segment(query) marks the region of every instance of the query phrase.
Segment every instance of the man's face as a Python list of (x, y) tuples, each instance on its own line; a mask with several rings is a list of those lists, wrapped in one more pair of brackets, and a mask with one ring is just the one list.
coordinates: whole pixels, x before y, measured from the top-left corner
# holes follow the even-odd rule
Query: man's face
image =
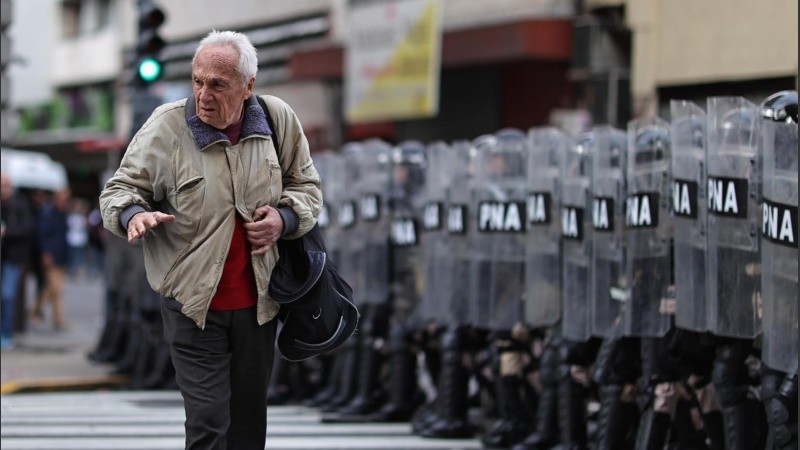
[(255, 79), (251, 78), (245, 86), (241, 74), (237, 71), (238, 59), (238, 53), (234, 47), (228, 45), (205, 47), (197, 55), (192, 70), (193, 92), (196, 103), (197, 116), (205, 123), (217, 129), (223, 129), (238, 121), (242, 112), (244, 100), (250, 97)]

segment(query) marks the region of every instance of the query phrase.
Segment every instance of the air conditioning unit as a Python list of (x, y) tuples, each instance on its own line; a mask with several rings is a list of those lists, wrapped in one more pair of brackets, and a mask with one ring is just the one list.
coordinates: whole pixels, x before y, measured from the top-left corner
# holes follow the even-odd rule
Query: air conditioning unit
[(585, 97), (588, 108), (595, 124), (607, 124), (624, 129), (631, 116), (631, 103), (630, 80), (629, 72), (625, 69), (616, 69), (601, 73), (593, 74), (585, 87)]
[(631, 44), (630, 32), (620, 25), (604, 23), (596, 17), (591, 15), (577, 17), (574, 23), (572, 69), (573, 74), (579, 78), (585, 78), (590, 74), (609, 70), (629, 67), (629, 61)]

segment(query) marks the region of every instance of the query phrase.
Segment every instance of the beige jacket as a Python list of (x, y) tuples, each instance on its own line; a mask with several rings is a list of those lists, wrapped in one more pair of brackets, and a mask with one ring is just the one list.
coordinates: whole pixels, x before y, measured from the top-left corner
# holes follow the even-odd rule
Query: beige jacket
[[(237, 213), (250, 222), (255, 209), (265, 204), (290, 207), (299, 218), (298, 230), (288, 239), (300, 237), (313, 227), (322, 204), (319, 175), (312, 163), (307, 141), (298, 118), (287, 104), (276, 97), (264, 96), (277, 131), (280, 153), (276, 153), (273, 135), (254, 95), (246, 102), (240, 142), (232, 147), (224, 134), (199, 120), (195, 113), (195, 102), (183, 100), (158, 107), (131, 141), (119, 168), (99, 196), (105, 228), (120, 236), (127, 235), (120, 222), (120, 213), (136, 204), (150, 211), (156, 210), (177, 217), (174, 222), (161, 224), (142, 240), (148, 280), (152, 288), (162, 296), (176, 299), (183, 313), (204, 328), (208, 308), (217, 286), (229, 248)], [(258, 292), (257, 317), (260, 325), (274, 318), (280, 307), (266, 296), (270, 275), (279, 257), (276, 244), (266, 254), (252, 257)]]

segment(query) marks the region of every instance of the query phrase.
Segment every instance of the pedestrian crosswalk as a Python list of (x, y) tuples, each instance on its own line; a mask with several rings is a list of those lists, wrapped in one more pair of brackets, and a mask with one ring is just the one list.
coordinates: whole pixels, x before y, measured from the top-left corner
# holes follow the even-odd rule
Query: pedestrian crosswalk
[[(184, 415), (180, 394), (170, 391), (132, 392), (89, 392), (17, 394), (0, 397), (0, 438), (2, 450), (178, 450), (183, 448), (183, 427)], [(444, 449), (460, 450), (479, 449), (481, 445), (477, 439), (441, 440), (424, 438), (413, 435), (409, 423), (321, 423), (318, 410), (301, 406), (271, 406), (268, 411), (267, 449), (360, 449), (383, 450)]]

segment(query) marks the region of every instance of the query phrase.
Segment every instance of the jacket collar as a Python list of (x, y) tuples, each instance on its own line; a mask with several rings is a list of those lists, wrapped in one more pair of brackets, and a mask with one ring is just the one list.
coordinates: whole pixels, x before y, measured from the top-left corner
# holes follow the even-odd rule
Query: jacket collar
[[(185, 114), (187, 124), (191, 131), (198, 149), (202, 151), (213, 144), (223, 142), (230, 144), (228, 137), (222, 131), (211, 126), (201, 121), (196, 113), (196, 103), (193, 96), (189, 96), (186, 101)], [(273, 133), (268, 124), (263, 110), (254, 95), (245, 100), (244, 117), (242, 125), (240, 141), (250, 137), (264, 137), (271, 136)]]

